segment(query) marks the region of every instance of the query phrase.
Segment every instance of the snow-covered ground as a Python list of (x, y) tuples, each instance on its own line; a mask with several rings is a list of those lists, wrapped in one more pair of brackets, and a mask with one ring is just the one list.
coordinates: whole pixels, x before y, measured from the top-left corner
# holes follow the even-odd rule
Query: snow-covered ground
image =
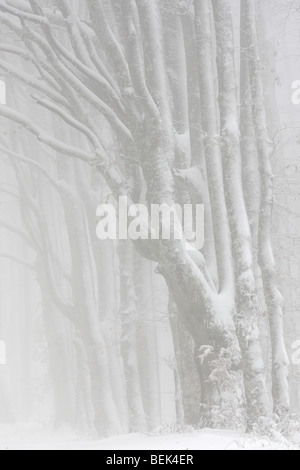
[(146, 435), (136, 434), (124, 435), (98, 441), (94, 440), (83, 440), (77, 436), (71, 435), (68, 431), (51, 432), (47, 432), (42, 429), (28, 425), (24, 425), (16, 427), (0, 426), (0, 450), (300, 450), (300, 445), (292, 444), (288, 443), (283, 439), (277, 442), (273, 442), (268, 438), (263, 438), (255, 436), (247, 436), (243, 434), (234, 432), (205, 430), (199, 431), (192, 431), (184, 433)]

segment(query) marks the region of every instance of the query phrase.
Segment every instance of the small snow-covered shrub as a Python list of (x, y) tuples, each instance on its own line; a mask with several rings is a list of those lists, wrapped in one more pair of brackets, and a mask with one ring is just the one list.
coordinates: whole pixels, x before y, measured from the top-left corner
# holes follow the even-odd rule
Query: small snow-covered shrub
[[(207, 421), (207, 414), (209, 414), (210, 423), (214, 428), (229, 429), (245, 429), (245, 405), (244, 394), (242, 386), (242, 372), (233, 369), (235, 364), (233, 352), (229, 349), (221, 348), (218, 354), (214, 353), (213, 348), (201, 348), (200, 353), (199, 360), (202, 365), (206, 362), (210, 370), (210, 374), (206, 383), (210, 390), (215, 396), (218, 395), (218, 404), (213, 403), (209, 410), (207, 404), (202, 405), (202, 409), (204, 417)], [(202, 424), (206, 425), (205, 420)]]

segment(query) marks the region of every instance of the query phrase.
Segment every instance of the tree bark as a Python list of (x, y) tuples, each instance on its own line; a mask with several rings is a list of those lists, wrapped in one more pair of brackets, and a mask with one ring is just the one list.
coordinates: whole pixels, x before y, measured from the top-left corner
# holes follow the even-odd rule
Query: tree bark
[(213, 0), (217, 36), (217, 58), (219, 85), (219, 98), (221, 122), (221, 142), (223, 159), (225, 190), (225, 194), (231, 231), (234, 264), (235, 270), (235, 295), (236, 307), (235, 322), (243, 360), (244, 381), (248, 412), (248, 420), (250, 425), (256, 422), (258, 416), (265, 417), (269, 415), (265, 371), (261, 348), (257, 314), (258, 299), (256, 293), (256, 286), (253, 268), (253, 259), (250, 228), (247, 215), (242, 186), (239, 123), (237, 95), (237, 84), (235, 72), (233, 27), (230, 4), (226, 0)]
[(277, 286), (275, 263), (273, 255), (271, 237), (271, 228), (273, 201), (273, 177), (271, 165), (273, 150), (268, 132), (266, 116), (264, 105), (264, 96), (257, 36), (255, 5), (252, 0), (247, 0), (244, 4), (249, 45), (249, 69), (251, 89), (253, 119), (257, 142), (260, 173), (261, 197), (259, 228), (259, 261), (262, 274), (265, 296), (269, 312), (273, 359), (272, 373), (273, 377), (273, 391), (274, 411), (279, 414), (287, 412), (289, 408), (289, 388), (288, 384), (289, 362), (285, 346), (283, 323), (283, 300)]

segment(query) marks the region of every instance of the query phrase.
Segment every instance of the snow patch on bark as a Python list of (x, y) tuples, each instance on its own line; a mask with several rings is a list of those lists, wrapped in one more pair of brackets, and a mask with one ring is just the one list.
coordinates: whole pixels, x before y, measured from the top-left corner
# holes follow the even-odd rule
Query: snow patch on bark
[(181, 170), (175, 169), (174, 172), (175, 176), (180, 178), (186, 182), (187, 183), (191, 184), (196, 191), (201, 194), (203, 193), (204, 189), (206, 186), (201, 172), (199, 168), (195, 167), (191, 167), (191, 168), (185, 170)]
[(235, 140), (239, 140), (240, 136), (240, 133), (239, 124), (236, 118), (236, 115), (232, 114), (227, 117), (226, 124), (224, 131), (225, 131), (232, 136)]

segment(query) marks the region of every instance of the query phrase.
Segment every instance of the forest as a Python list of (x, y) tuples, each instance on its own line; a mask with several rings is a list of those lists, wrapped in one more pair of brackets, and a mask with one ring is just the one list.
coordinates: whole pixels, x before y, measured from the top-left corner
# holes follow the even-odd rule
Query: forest
[[(210, 430), (260, 436), (300, 445), (300, 288), (300, 223), (299, 219), (300, 145), (299, 65), (300, 61), (300, 0), (0, 0), (0, 447), (20, 432), (66, 430), (83, 441), (114, 438), (117, 447), (120, 436), (180, 434)], [(181, 210), (179, 238), (171, 227), (166, 211), (156, 216), (159, 236), (153, 236), (153, 206)], [(104, 207), (126, 232), (109, 227), (110, 236), (103, 236)], [(135, 209), (124, 216), (122, 200)], [(186, 233), (197, 234), (195, 247)], [(193, 220), (187, 226), (187, 207)], [(131, 223), (139, 211), (139, 220)]]

